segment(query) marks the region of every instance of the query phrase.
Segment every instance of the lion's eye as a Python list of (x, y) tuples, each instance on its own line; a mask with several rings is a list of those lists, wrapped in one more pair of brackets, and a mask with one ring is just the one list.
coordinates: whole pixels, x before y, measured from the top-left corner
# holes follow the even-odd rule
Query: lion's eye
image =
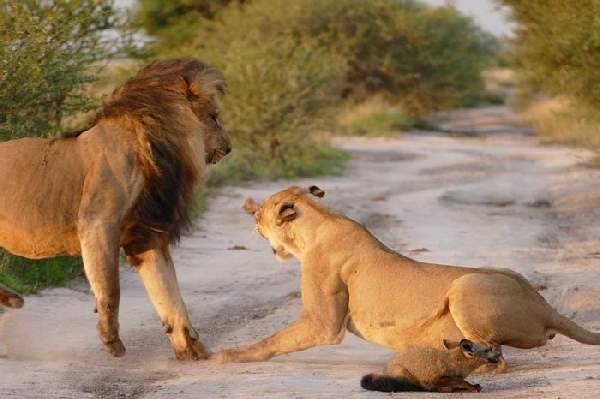
[(217, 113), (213, 113), (209, 115), (209, 116), (212, 122), (219, 128), (221, 128), (221, 123), (219, 118), (219, 114)]

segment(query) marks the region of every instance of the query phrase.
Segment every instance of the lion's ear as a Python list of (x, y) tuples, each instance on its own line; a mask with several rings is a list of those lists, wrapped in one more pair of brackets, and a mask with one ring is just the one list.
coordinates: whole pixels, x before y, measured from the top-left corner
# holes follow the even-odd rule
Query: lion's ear
[(203, 97), (213, 97), (225, 93), (225, 82), (221, 74), (217, 70), (207, 67), (199, 71), (196, 69), (192, 69), (184, 70), (181, 75), (187, 86), (188, 91), (196, 96)]
[(281, 204), (279, 208), (277, 221), (277, 225), (279, 226), (286, 222), (293, 220), (297, 217), (297, 212), (295, 208), (293, 203), (289, 202), (284, 202), (286, 203)]
[(251, 198), (247, 198), (244, 202), (242, 206), (242, 207), (248, 214), (253, 215), (260, 209), (260, 205), (257, 203)]
[(325, 192), (315, 185), (313, 185), (309, 187), (309, 192), (313, 195), (318, 196), (316, 197), (322, 198), (325, 196)]

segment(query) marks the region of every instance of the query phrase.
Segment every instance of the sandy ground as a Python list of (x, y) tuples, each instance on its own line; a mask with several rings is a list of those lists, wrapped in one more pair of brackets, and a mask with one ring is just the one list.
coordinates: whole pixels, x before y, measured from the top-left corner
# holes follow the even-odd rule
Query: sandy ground
[[(555, 307), (589, 328), (600, 329), (600, 203), (599, 172), (583, 165), (591, 155), (588, 151), (542, 146), (522, 129), (504, 108), (447, 114), (439, 122), (445, 132), (461, 131), (466, 134), (410, 134), (398, 139), (339, 139), (335, 143), (352, 154), (353, 160), (344, 176), (293, 181), (300, 185), (316, 184), (326, 190), (329, 205), (361, 221), (389, 246), (420, 260), (471, 266), (508, 266), (526, 275)], [(122, 270), (121, 332), (128, 351), (126, 357), (114, 360), (103, 352), (96, 336), (92, 297), (85, 281), (27, 298), (25, 308), (0, 316), (0, 398), (376, 398), (387, 394), (369, 393), (358, 387), (361, 375), (380, 369), (392, 353), (348, 334), (342, 345), (317, 348), (256, 364), (220, 365), (212, 361), (177, 363), (158, 320), (135, 273), (124, 266)], [(228, 188), (210, 201), (210, 207), (195, 233), (184, 239), (174, 253), (180, 284), (195, 326), (211, 351), (252, 341), (270, 334), (299, 315), (301, 308), (298, 294), (299, 268), (297, 263), (279, 264), (275, 261), (266, 242), (255, 233), (252, 220), (240, 210), (240, 204), (248, 195), (260, 199), (292, 183), (288, 181)], [(509, 371), (501, 375), (474, 375), (469, 379), (482, 385), (484, 391), (471, 397), (510, 398), (600, 398), (600, 347), (585, 346), (560, 336), (546, 346), (530, 351), (506, 349)], [(432, 394), (396, 394), (396, 397), (438, 397)]]

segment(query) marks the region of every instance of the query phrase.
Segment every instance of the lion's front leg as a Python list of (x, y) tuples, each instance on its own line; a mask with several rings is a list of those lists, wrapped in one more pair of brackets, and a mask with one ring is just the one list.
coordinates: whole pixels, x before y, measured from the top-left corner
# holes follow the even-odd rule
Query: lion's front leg
[(182, 360), (191, 360), (206, 359), (207, 355), (197, 333), (190, 323), (187, 311), (179, 290), (175, 269), (166, 244), (163, 248), (149, 250), (140, 254), (128, 257), (128, 262), (137, 269), (149, 296), (162, 322), (165, 332), (169, 338), (177, 359)]
[(99, 336), (104, 345), (107, 352), (116, 357), (124, 356), (125, 348), (119, 336), (119, 324), (118, 320), (119, 312), (120, 294), (118, 254), (119, 248), (116, 236), (117, 229), (113, 226), (99, 225), (85, 225), (80, 228), (80, 239), (85, 273), (96, 298), (96, 309), (99, 319), (97, 325)]

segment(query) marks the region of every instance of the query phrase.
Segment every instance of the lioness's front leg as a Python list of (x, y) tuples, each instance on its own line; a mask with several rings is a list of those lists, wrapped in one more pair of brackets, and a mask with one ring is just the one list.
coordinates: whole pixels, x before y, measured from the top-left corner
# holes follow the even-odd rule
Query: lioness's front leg
[(291, 352), (304, 350), (318, 345), (337, 344), (342, 341), (346, 329), (348, 309), (348, 295), (347, 288), (336, 273), (328, 276), (313, 271), (308, 267), (304, 266), (302, 281), (301, 286), (304, 311), (300, 318), (287, 327), (267, 338), (257, 343), (241, 349), (228, 349), (217, 354), (217, 361), (222, 362), (244, 362), (263, 361), (278, 355)]
[(181, 296), (177, 281), (174, 265), (170, 256), (166, 242), (161, 248), (149, 250), (140, 254), (128, 257), (129, 263), (137, 269), (152, 303), (160, 317), (166, 333), (170, 340), (177, 359), (181, 360), (200, 359), (205, 359), (207, 355), (197, 333), (191, 325), (186, 308)]

